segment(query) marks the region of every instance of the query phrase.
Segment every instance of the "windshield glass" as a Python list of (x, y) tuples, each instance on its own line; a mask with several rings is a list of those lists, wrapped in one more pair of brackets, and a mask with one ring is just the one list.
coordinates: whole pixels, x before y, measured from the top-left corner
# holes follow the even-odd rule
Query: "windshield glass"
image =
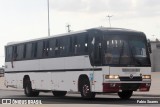
[(145, 39), (139, 38), (139, 36), (126, 36), (118, 35), (114, 35), (109, 37), (108, 36), (104, 36), (103, 43), (104, 43), (103, 54), (104, 52), (103, 64), (108, 65), (118, 65), (135, 66), (143, 66), (151, 64), (149, 58), (147, 54), (147, 50), (145, 42)]

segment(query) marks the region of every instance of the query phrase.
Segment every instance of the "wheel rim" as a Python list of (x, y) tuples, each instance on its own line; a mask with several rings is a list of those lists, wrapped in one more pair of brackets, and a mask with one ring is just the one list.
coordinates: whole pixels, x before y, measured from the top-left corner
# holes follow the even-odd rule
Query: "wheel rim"
[(83, 95), (86, 96), (88, 95), (86, 94), (88, 94), (90, 90), (88, 85), (86, 83), (83, 87)]

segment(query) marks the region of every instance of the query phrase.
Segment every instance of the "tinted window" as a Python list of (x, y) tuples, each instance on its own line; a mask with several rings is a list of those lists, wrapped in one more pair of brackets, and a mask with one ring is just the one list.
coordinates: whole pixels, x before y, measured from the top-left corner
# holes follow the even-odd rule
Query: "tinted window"
[(78, 51), (79, 44), (78, 43), (77, 36), (73, 36), (73, 51), (74, 55), (75, 55), (79, 54), (77, 53)]
[(37, 58), (42, 58), (43, 46), (43, 41), (38, 41), (37, 46)]
[(43, 43), (43, 57), (48, 57), (49, 49), (49, 41), (48, 40), (44, 40)]
[(36, 58), (37, 56), (37, 42), (33, 43), (32, 44), (32, 58)]
[[(57, 37), (44, 40), (35, 41), (15, 46), (13, 46), (9, 48), (7, 46), (6, 51), (6, 60), (12, 59), (15, 60), (25, 60), (38, 58), (55, 57), (62, 57), (76, 55), (83, 55), (87, 53), (88, 51), (88, 35), (84, 34), (86, 33), (80, 33), (82, 34), (70, 35), (62, 37)], [(13, 57), (13, 58), (10, 57), (14, 56)]]
[(50, 39), (49, 42), (49, 55), (50, 57), (54, 57), (55, 55), (55, 48), (56, 40), (54, 39)]
[(18, 45), (17, 48), (17, 56), (16, 60), (22, 60), (23, 58), (24, 45), (25, 44), (20, 44), (22, 45)]
[(55, 56), (58, 57), (60, 53), (60, 48), (59, 50), (60, 45), (59, 47), (60, 42), (59, 44), (59, 39), (56, 39), (55, 47), (54, 51), (55, 49)]
[(26, 44), (24, 44), (24, 48), (23, 55), (23, 59), (27, 58), (26, 57)]
[(65, 44), (65, 37), (61, 37), (59, 40), (59, 44), (60, 56), (65, 56), (66, 52), (66, 45), (68, 44)]
[(70, 41), (70, 37), (64, 37), (64, 47), (65, 45), (64, 52), (64, 56), (69, 56), (70, 46), (71, 42)]
[(85, 40), (84, 48), (86, 49), (84, 49), (86, 54), (87, 52), (88, 54), (88, 34), (86, 34), (84, 38), (85, 38), (84, 42)]
[(10, 47), (6, 47), (6, 59), (4, 60), (8, 61), (11, 61), (12, 59), (12, 53), (13, 49), (12, 46), (8, 46)]
[(30, 59), (31, 57), (32, 44), (33, 43), (27, 43), (26, 46), (26, 59)]
[(73, 55), (73, 39), (72, 38), (74, 37), (71, 36), (67, 39), (69, 39), (68, 43), (69, 41), (68, 46), (68, 55)]
[(82, 34), (76, 38), (78, 39), (77, 42), (77, 50), (79, 55), (81, 55), (87, 53), (88, 49), (88, 36), (83, 34)]
[(13, 56), (12, 54), (13, 58), (13, 60), (14, 62), (17, 58), (17, 46), (13, 46)]

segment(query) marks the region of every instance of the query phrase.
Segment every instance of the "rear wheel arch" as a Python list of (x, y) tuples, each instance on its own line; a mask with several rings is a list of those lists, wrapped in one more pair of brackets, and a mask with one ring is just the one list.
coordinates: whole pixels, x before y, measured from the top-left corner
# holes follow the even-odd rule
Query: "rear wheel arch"
[(30, 81), (30, 76), (29, 75), (25, 75), (23, 79), (23, 88), (25, 88), (27, 80), (28, 81)]
[(35, 97), (39, 95), (39, 91), (38, 90), (34, 90), (32, 89), (32, 85), (29, 75), (25, 75), (23, 79), (23, 84), (24, 92), (27, 97)]

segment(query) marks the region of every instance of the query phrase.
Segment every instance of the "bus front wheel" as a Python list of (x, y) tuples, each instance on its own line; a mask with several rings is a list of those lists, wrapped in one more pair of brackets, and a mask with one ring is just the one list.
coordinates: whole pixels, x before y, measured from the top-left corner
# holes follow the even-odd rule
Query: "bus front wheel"
[(118, 92), (118, 96), (122, 99), (128, 99), (132, 96), (133, 92), (134, 91), (127, 90), (126, 91)]
[(82, 98), (86, 99), (90, 99), (95, 98), (95, 93), (91, 92), (89, 80), (85, 79), (82, 81), (82, 83), (80, 89), (80, 91)]

